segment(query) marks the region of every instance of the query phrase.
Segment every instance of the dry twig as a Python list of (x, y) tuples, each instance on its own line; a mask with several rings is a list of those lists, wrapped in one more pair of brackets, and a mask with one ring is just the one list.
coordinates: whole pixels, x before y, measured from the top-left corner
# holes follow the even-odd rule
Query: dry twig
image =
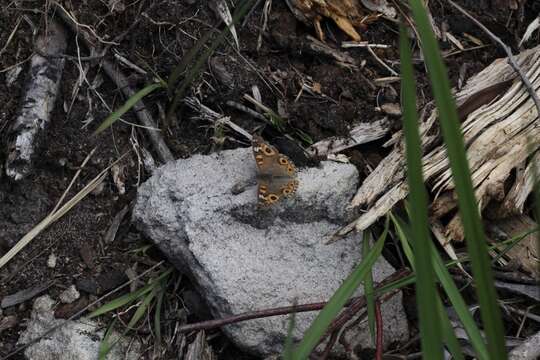
[(450, 4), (462, 13), (479, 27), (494, 41), (504, 50), (507, 55), (507, 60), (510, 65), (519, 75), (524, 85), (528, 91), (534, 102), (536, 106), (539, 116), (540, 114), (540, 100), (537, 95), (529, 79), (518, 64), (516, 60), (509, 47), (498, 37), (494, 34), (486, 27), (479, 21), (470, 14), (464, 9), (453, 1), (451, 0), (447, 0)]
[[(293, 313), (316, 311), (321, 310), (328, 302), (313, 303), (281, 307), (243, 313), (220, 319), (204, 321), (192, 324), (185, 325), (178, 328), (178, 332), (183, 333), (193, 331), (215, 329), (227, 325), (244, 321)], [(349, 299), (345, 306), (350, 307), (343, 312), (330, 326), (327, 334), (330, 334), (341, 327), (349, 320), (365, 305), (366, 301), (365, 295)], [(394, 281), (404, 278), (410, 274), (410, 270), (401, 270), (389, 276), (380, 283), (375, 289), (376, 290)], [(384, 301), (395, 295), (398, 291), (391, 291), (383, 296)]]

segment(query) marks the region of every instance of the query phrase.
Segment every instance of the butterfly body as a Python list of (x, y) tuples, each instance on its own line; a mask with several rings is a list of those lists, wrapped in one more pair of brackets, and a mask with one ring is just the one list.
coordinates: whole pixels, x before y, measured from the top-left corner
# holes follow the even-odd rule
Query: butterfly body
[(288, 197), (295, 193), (298, 187), (297, 172), (296, 168), (292, 162), (287, 156), (280, 154), (278, 150), (263, 140), (260, 136), (254, 135), (252, 143), (254, 155), (258, 170), (257, 178), (259, 203), (263, 205), (271, 205), (277, 202), (284, 197)]

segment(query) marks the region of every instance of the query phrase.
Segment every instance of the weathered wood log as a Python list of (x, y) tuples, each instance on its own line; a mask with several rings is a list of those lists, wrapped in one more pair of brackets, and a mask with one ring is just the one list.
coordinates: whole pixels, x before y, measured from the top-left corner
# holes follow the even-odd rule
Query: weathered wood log
[(44, 32), (36, 38), (35, 46), (36, 52), (31, 58), (28, 77), (18, 116), (13, 123), (8, 134), (8, 154), (5, 169), (8, 176), (14, 180), (19, 180), (25, 177), (31, 170), (33, 156), (42, 139), (42, 135), (50, 120), (58, 92), (65, 61), (60, 55), (66, 51), (66, 40), (64, 31), (60, 25), (50, 19)]
[[(467, 154), (479, 207), (483, 211), (490, 203), (490, 213), (502, 216), (522, 213), (525, 200), (532, 190), (532, 162), (538, 162), (538, 155), (531, 156), (539, 149), (540, 121), (536, 107), (517, 75), (505, 59), (498, 59), (481, 72), (469, 79), (465, 88), (455, 95), (459, 113), (463, 116), (462, 129), (467, 149)], [(404, 141), (401, 136), (393, 139), (394, 149), (365, 180), (349, 205), (353, 208), (364, 207), (360, 217), (336, 235), (340, 236), (353, 229), (364, 230), (408, 195), (406, 183)], [(457, 204), (448, 160), (437, 123), (437, 111), (433, 110), (421, 123), (422, 146), (425, 152), (423, 159), (424, 179), (433, 198), (432, 209), (438, 217), (455, 211)], [(536, 90), (540, 87), (540, 46), (520, 53), (517, 59)], [(446, 229), (447, 236), (457, 240), (464, 238), (457, 213)], [(526, 169), (522, 175), (514, 176), (515, 169)]]

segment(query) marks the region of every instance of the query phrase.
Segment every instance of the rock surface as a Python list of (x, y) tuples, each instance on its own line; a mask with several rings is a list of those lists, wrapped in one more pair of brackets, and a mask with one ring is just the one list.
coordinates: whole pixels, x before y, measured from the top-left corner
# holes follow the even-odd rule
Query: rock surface
[[(45, 336), (37, 342), (29, 346), (24, 352), (26, 358), (30, 360), (69, 360), (73, 359), (84, 360), (98, 360), (100, 342), (104, 335), (105, 330), (95, 322), (90, 320), (68, 321), (55, 318), (53, 307), (56, 302), (46, 295), (35, 300), (31, 317), (26, 330), (19, 339), (18, 344), (25, 344), (41, 336), (50, 329), (66, 321), (66, 323), (53, 332)], [(133, 360), (141, 358), (139, 353), (140, 345), (138, 341), (130, 341), (124, 337), (114, 346), (107, 356), (107, 360), (124, 359)], [(118, 338), (119, 334), (112, 334), (111, 341)]]
[[(169, 163), (155, 171), (152, 177), (139, 188), (137, 202), (133, 212), (134, 220), (139, 228), (150, 237), (180, 270), (191, 275), (216, 318), (244, 312), (290, 305), (296, 299), (300, 304), (327, 300), (360, 260), (361, 236), (355, 235), (330, 245), (324, 245), (323, 240), (332, 235), (346, 218), (344, 210), (357, 187), (357, 171), (354, 166), (327, 162), (322, 163), (321, 167), (301, 170), (298, 175), (300, 185), (294, 197), (285, 200), (270, 208), (259, 208), (257, 204), (255, 164), (251, 149), (237, 149), (207, 156), (196, 155), (189, 159)], [(266, 355), (280, 351), (287, 332), (288, 316), (281, 316), (244, 322), (224, 327), (224, 331), (237, 345), (253, 353)], [(382, 306), (385, 343), (407, 339), (408, 334), (406, 320), (401, 303), (400, 294)], [(296, 337), (300, 338), (317, 313), (302, 313), (296, 317)], [(394, 269), (382, 259), (375, 264), (373, 274), (375, 281), (380, 281), (392, 273)], [(362, 324), (353, 337), (365, 348), (371, 343), (366, 324)]]

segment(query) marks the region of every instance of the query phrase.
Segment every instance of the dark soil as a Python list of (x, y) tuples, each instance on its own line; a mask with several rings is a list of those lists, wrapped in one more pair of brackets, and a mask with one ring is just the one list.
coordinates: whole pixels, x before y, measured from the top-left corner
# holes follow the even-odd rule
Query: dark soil
[[(352, 124), (381, 119), (384, 115), (376, 110), (377, 105), (387, 102), (399, 103), (399, 82), (385, 87), (374, 85), (375, 79), (391, 75), (364, 49), (343, 49), (359, 62), (366, 61), (361, 69), (351, 70), (339, 66), (330, 58), (292, 51), (275, 40), (281, 33), (296, 39), (315, 34), (313, 29), (297, 21), (282, 1), (274, 1), (268, 23), (268, 30), (262, 34), (262, 46), (256, 49), (261, 26), (261, 7), (252, 13), (244, 26), (237, 26), (241, 47), (239, 54), (229, 46), (220, 46), (186, 93), (198, 97), (204, 105), (232, 117), (233, 121), (252, 132), (264, 128), (264, 134), (271, 140), (279, 135), (278, 131), (227, 105), (227, 101), (234, 101), (252, 107), (242, 99), (256, 84), (266, 105), (288, 119), (287, 131), (305, 146), (297, 135), (299, 129), (315, 141), (337, 134), (345, 135)], [(109, 113), (120, 106), (125, 99), (99, 66), (99, 59), (80, 62), (87, 76), (73, 98), (80, 75), (79, 62), (72, 57), (90, 55), (79, 39), (66, 28), (68, 39), (67, 59), (59, 98), (49, 127), (42, 140), (31, 176), (17, 184), (9, 181), (2, 170), (0, 177), (0, 256), (6, 252), (53, 209), (91, 149), (96, 151), (68, 194), (69, 199), (122, 154), (132, 150), (132, 136), (152, 153), (143, 131), (120, 122), (98, 136), (91, 136), (92, 132)], [(149, 243), (130, 224), (130, 213), (126, 215), (113, 242), (105, 243), (104, 238), (114, 218), (122, 208), (133, 203), (138, 185), (148, 176), (133, 152), (119, 164), (126, 188), (123, 194), (110, 174), (101, 187), (83, 200), (57, 222), (39, 235), (0, 271), (0, 297), (51, 282), (46, 292), (54, 298), (71, 284), (77, 284), (85, 300), (92, 300), (125, 281), (125, 271), (131, 267), (138, 273), (165, 258), (155, 250), (142, 254), (134, 251)], [(172, 70), (208, 31), (222, 30), (223, 26), (205, 1), (151, 1), (115, 2), (126, 7), (109, 8), (106, 1), (67, 1), (63, 4), (82, 23), (88, 26), (105, 41), (116, 41), (108, 49), (106, 57), (113, 61), (112, 54), (119, 54), (146, 71), (148, 75), (142, 75), (124, 66), (119, 67), (136, 90), (150, 83), (155, 73), (166, 80)], [(17, 113), (24, 86), (27, 61), (33, 50), (34, 32), (44, 30), (48, 8), (43, 1), (16, 2), (1, 0), (0, 17), (0, 165), (5, 162), (9, 128)], [(161, 128), (165, 139), (176, 158), (184, 158), (196, 153), (207, 153), (248, 143), (229, 132), (224, 137), (211, 123), (192, 119), (193, 113), (186, 107), (180, 107), (172, 123), (167, 123), (163, 115), (171, 103), (165, 92), (158, 91), (145, 98), (145, 105)], [(380, 19), (361, 34), (369, 43), (386, 44), (391, 48), (376, 50), (377, 55), (399, 72), (398, 31), (396, 24)], [(538, 12), (538, 6), (530, 0), (525, 15), (507, 12), (485, 17), (493, 30), (511, 46), (515, 46), (517, 37)], [(504, 53), (491, 46), (476, 50), (461, 52), (446, 58), (452, 82), (456, 86), (461, 65), (467, 63), (466, 78), (472, 75)], [(464, 31), (490, 44), (487, 37), (442, 2), (431, 2), (436, 24), (447, 23), (449, 30), (469, 47), (475, 46), (463, 38)], [(13, 326), (0, 332), (0, 357), (12, 351), (30, 313), (32, 299), (19, 305), (3, 309), (0, 316), (15, 315), (18, 322)], [(349, 151), (352, 161), (363, 167), (365, 161), (376, 163), (385, 152), (376, 144)], [(219, 335), (210, 341), (221, 359), (250, 359)], [(431, 96), (423, 65), (417, 65), (419, 106), (431, 100)], [(332, 23), (323, 22), (328, 44), (333, 46), (346, 39)], [(191, 301), (185, 301), (189, 322), (207, 317), (204, 309), (189, 308)], [(319, 85), (323, 96), (305, 93), (297, 97), (305, 81)], [(13, 84), (7, 84), (7, 74), (17, 65), (23, 69)], [(52, 253), (58, 260), (54, 269), (46, 265)], [(138, 123), (132, 112), (122, 118), (129, 123)], [(147, 339), (150, 331), (142, 329), (137, 335)], [(482, 13), (486, 8), (463, 1)], [(181, 318), (170, 317), (166, 320), (169, 326)], [(190, 284), (182, 280), (180, 288), (190, 290)], [(442, 43), (443, 49), (452, 49), (451, 43)], [(396, 118), (396, 129), (400, 127), (400, 120)]]

